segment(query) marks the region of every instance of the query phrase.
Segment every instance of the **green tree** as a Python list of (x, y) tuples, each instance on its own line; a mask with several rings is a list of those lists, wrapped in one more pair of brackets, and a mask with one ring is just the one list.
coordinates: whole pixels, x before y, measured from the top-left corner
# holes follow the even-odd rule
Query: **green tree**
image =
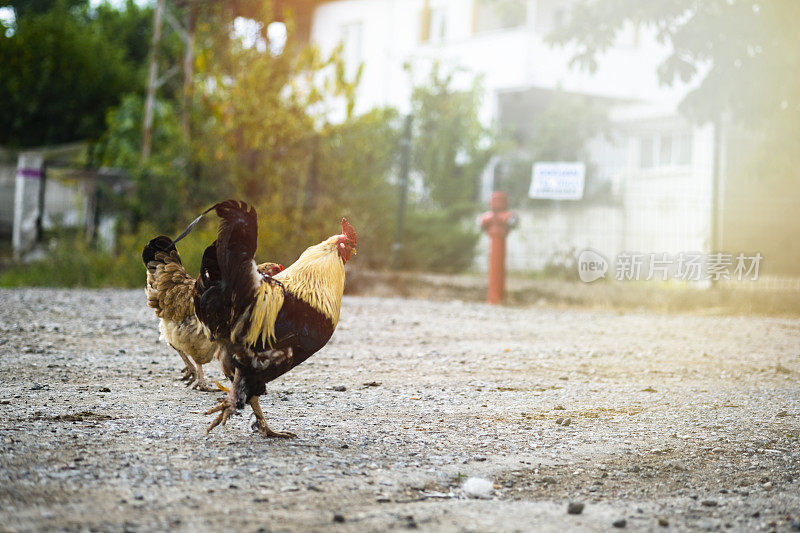
[(88, 0), (1, 0), (0, 7), (12, 7), (15, 11), (17, 16), (23, 17), (31, 15), (43, 14), (60, 5), (71, 9), (74, 8), (86, 9), (89, 5)]
[(431, 200), (436, 207), (459, 212), (465, 208), (475, 207), (480, 176), (492, 153), (490, 132), (479, 122), (478, 111), (483, 94), (479, 78), (475, 79), (471, 87), (464, 92), (453, 88), (454, 71), (444, 72), (440, 65), (435, 64), (425, 85), (415, 87), (412, 93), (412, 111), (414, 118), (414, 133), (412, 151), (412, 168), (421, 174)]
[(358, 223), (359, 241), (358, 264), (365, 267), (385, 268), (390, 257), (395, 220), (396, 198), (396, 189), (389, 179), (397, 167), (400, 127), (399, 117), (395, 109), (376, 109), (358, 117), (354, 117), (342, 124), (325, 126), (321, 132), (319, 143), (312, 159), (307, 182), (304, 209), (309, 227), (330, 227), (330, 220), (336, 220), (337, 215), (348, 215), (354, 223)]
[(141, 162), (143, 100), (138, 94), (128, 94), (120, 105), (108, 112), (107, 129), (95, 147), (94, 159), (99, 165), (124, 169), (129, 173), (133, 186), (122, 195), (109, 192), (109, 196), (115, 199), (119, 211), (127, 214), (134, 230), (144, 221), (166, 230), (184, 222), (186, 212), (191, 212), (219, 197), (219, 186), (225, 187), (222, 180), (206, 183), (200, 183), (190, 175), (188, 148), (183, 135), (175, 103), (170, 100), (158, 100), (154, 108), (153, 142), (154, 150), (146, 162)]
[(671, 84), (679, 79), (685, 82), (696, 80), (698, 85), (689, 92), (683, 103), (684, 110), (701, 120), (716, 119), (724, 112), (732, 113), (734, 119), (766, 132), (777, 119), (781, 124), (800, 123), (800, 78), (795, 74), (800, 66), (800, 34), (796, 31), (800, 20), (800, 4), (794, 0), (775, 0), (767, 2), (755, 0), (707, 0), (700, 2), (693, 0), (581, 0), (572, 6), (568, 22), (549, 37), (552, 42), (558, 44), (574, 43), (579, 48), (572, 60), (573, 64), (590, 70), (597, 69), (597, 56), (612, 46), (625, 25), (633, 24), (655, 29), (658, 40), (669, 45), (672, 50), (657, 69), (662, 83)]
[[(130, 2), (130, 17), (103, 5), (96, 12), (90, 12), (84, 2), (27, 2), (13, 3), (16, 12), (13, 33), (0, 35), (0, 116), (4, 117), (4, 128), (0, 129), (0, 145), (25, 147), (98, 138), (104, 130), (106, 111), (119, 103), (124, 94), (144, 86), (137, 61), (141, 61), (141, 44), (146, 38), (142, 24), (145, 17), (144, 12)], [(121, 32), (122, 27), (130, 28), (130, 33)], [(129, 23), (134, 20), (140, 23), (132, 27)]]
[[(233, 19), (228, 6), (216, 5), (198, 23), (198, 77), (204, 81), (196, 92), (198, 106), (194, 114), (191, 156), (201, 182), (224, 175), (232, 193), (251, 202), (259, 209), (261, 222), (269, 228), (261, 232), (259, 248), (287, 262), (308, 244), (308, 239), (330, 234), (337, 221), (316, 225), (306, 201), (310, 169), (314, 152), (318, 147), (325, 107), (329, 100), (341, 95), (341, 80), (336, 80), (338, 52), (325, 58), (315, 46), (297, 41), (291, 34), (281, 54), (256, 46), (245, 46), (241, 39), (231, 38)], [(263, 5), (251, 15), (264, 29), (273, 18), (271, 5)], [(335, 176), (339, 187), (347, 188), (347, 176)]]
[[(86, 17), (94, 31), (100, 34), (105, 41), (124, 50), (124, 57), (135, 70), (135, 74), (139, 79), (139, 85), (128, 87), (129, 92), (144, 92), (145, 74), (151, 49), (153, 14), (153, 8), (149, 5), (140, 6), (133, 0), (126, 0), (120, 7), (105, 1), (86, 13)], [(171, 62), (177, 62), (182, 50), (182, 44), (178, 36), (170, 32), (163, 36), (159, 52), (159, 56)]]
[(411, 153), (411, 171), (421, 177), (424, 190), (420, 196), (411, 199), (400, 261), (401, 268), (455, 272), (470, 268), (474, 257), (474, 250), (479, 234), (474, 218), (478, 207), (478, 193), (481, 174), (493, 152), (493, 140), (489, 130), (480, 123), (478, 112), (483, 94), (480, 80), (476, 78), (466, 91), (453, 88), (455, 71), (447, 71), (435, 63), (425, 84), (415, 87), (412, 92), (413, 127)]

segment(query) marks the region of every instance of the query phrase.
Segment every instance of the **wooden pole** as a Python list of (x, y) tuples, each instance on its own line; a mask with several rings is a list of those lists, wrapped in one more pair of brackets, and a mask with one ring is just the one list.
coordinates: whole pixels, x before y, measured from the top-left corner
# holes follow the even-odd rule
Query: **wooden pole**
[(183, 64), (184, 76), (183, 91), (182, 124), (184, 135), (187, 142), (191, 137), (191, 115), (193, 88), (193, 78), (194, 46), (197, 8), (196, 1), (189, 1), (187, 8), (186, 33), (184, 59)]
[(158, 49), (161, 37), (161, 31), (162, 21), (165, 4), (165, 0), (157, 0), (154, 16), (152, 47), (151, 51), (147, 87), (147, 92), (144, 111), (143, 124), (142, 146), (141, 153), (142, 160), (146, 161), (150, 156), (153, 119), (153, 112), (155, 100), (155, 94), (157, 86), (157, 73), (158, 67), (157, 63)]

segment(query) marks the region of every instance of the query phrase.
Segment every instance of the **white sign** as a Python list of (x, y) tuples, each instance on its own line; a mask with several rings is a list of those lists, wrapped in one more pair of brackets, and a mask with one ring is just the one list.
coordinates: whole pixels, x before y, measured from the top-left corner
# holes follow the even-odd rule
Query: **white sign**
[(533, 165), (533, 174), (529, 194), (530, 198), (543, 199), (566, 200), (580, 200), (583, 195), (585, 175), (585, 164), (577, 162), (540, 162)]

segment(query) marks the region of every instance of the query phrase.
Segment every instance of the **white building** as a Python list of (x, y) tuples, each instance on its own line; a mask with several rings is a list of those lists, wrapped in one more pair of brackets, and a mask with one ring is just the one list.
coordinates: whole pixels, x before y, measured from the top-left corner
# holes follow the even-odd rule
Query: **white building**
[[(607, 181), (609, 193), (599, 201), (538, 201), (520, 210), (520, 227), (511, 234), (508, 248), (510, 270), (537, 270), (571, 250), (590, 246), (612, 258), (621, 251), (654, 252), (709, 251), (714, 245), (714, 127), (693, 125), (679, 116), (675, 108), (688, 89), (684, 84), (665, 88), (658, 83), (657, 67), (670, 51), (657, 42), (652, 31), (631, 26), (620, 35), (616, 46), (599, 56), (597, 72), (590, 74), (568, 66), (573, 50), (548, 46), (544, 37), (565, 18), (570, 2), (554, 0), (337, 0), (319, 3), (312, 14), (310, 39), (328, 53), (342, 42), (344, 57), (352, 73), (363, 62), (364, 69), (356, 100), (357, 114), (377, 106), (392, 106), (407, 113), (412, 87), (427, 78), (433, 61), (464, 69), (465, 75), (455, 83), (470, 84), (475, 75), (481, 75), (487, 95), (480, 113), (483, 122), (507, 128), (514, 111), (533, 108), (540, 97), (554, 91), (589, 95), (616, 103), (611, 114), (615, 138), (599, 138), (590, 143), (588, 164), (595, 168), (598, 179)], [(513, 121), (535, 121), (536, 114), (517, 113)], [(480, 243), (481, 256), (488, 250), (487, 242)], [(476, 266), (481, 269), (487, 261), (480, 256)], [(494, 175), (489, 168), (487, 181)], [(491, 191), (491, 182), (483, 190)]]

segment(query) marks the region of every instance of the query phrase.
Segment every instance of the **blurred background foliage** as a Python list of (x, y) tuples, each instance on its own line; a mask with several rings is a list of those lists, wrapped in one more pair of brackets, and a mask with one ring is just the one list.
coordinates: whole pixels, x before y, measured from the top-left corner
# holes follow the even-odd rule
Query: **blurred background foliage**
[[(145, 77), (151, 39), (152, 7), (140, 7), (131, 0), (120, 6), (103, 3), (93, 8), (81, 0), (1, 2), (14, 8), (16, 20), (0, 39), (0, 112), (13, 118), (11, 126), (0, 133), (2, 145), (25, 147), (89, 139), (93, 145), (86, 166), (124, 169), (133, 185), (124, 192), (102, 191), (106, 207), (118, 213), (116, 249), (103, 252), (79, 233), (55, 232), (43, 260), (11, 267), (0, 275), (1, 285), (140, 286), (145, 278), (139, 255), (144, 244), (157, 234), (176, 235), (201, 211), (224, 198), (237, 197), (255, 205), (259, 214), (258, 260), (291, 264), (304, 248), (340, 230), (339, 219), (346, 215), (360, 235), (357, 266), (380, 269), (390, 266), (398, 203), (398, 165), (404, 120), (395, 109), (376, 109), (359, 116), (353, 115), (355, 90), (360, 72), (348, 80), (340, 49), (325, 58), (316, 47), (295, 38), (291, 20), (287, 20), (287, 40), (279, 51), (270, 46), (266, 29), (275, 14), (268, 1), (203, 2), (197, 14), (190, 107), (190, 136), (182, 126), (184, 86), (173, 78), (160, 88), (154, 110), (151, 155), (144, 161), (141, 156)], [(478, 81), (466, 92), (454, 91), (451, 74), (437, 65), (425, 83), (414, 90), (411, 168), (416, 187), (410, 197), (399, 265), (406, 269), (458, 272), (471, 267), (478, 235), (475, 219), (480, 173), (493, 152), (494, 141), (476, 118), (482, 92)], [(190, 272), (196, 272), (203, 248), (214, 239), (215, 222), (207, 221), (178, 247)], [(180, 61), (180, 44), (167, 32), (159, 53), (160, 72)], [(259, 22), (260, 47), (233, 32), (235, 19), (241, 16)], [(324, 119), (337, 106), (345, 109), (344, 120), (333, 125)]]
[(6, 121), (0, 131), (0, 145), (11, 147), (56, 144), (98, 137), (104, 131), (106, 110), (119, 104), (123, 95), (131, 90), (142, 86), (141, 69), (148, 21), (145, 12), (132, 3), (122, 12), (106, 7), (91, 13), (87, 2), (61, 0), (49, 3), (49, 9), (44, 8), (45, 2), (21, 2), (21, 9), (17, 12), (13, 34), (0, 33), (0, 114)]

